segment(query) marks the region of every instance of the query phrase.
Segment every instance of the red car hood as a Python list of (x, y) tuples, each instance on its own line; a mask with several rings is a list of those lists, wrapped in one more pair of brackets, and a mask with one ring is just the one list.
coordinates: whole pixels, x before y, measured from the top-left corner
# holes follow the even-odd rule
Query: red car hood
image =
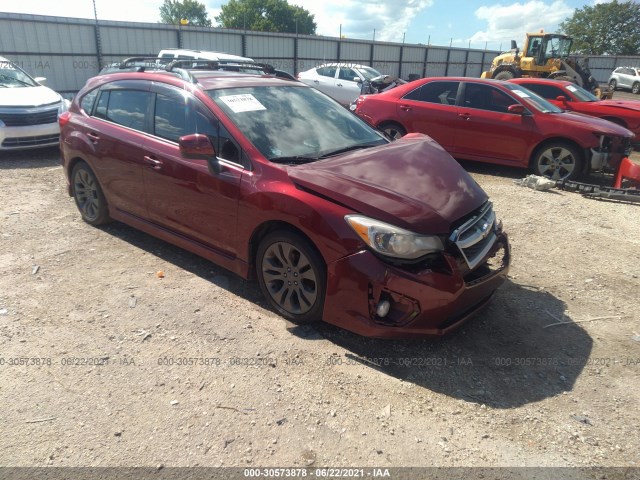
[(602, 100), (593, 103), (596, 105), (618, 108), (622, 108), (633, 111), (640, 112), (640, 101), (634, 100)]
[(557, 114), (548, 114), (551, 115), (561, 115), (563, 119), (563, 122), (574, 124), (577, 128), (584, 128), (587, 122), (591, 128), (596, 128), (595, 133), (626, 138), (630, 138), (634, 137), (634, 133), (627, 129), (612, 122), (596, 117), (588, 115), (582, 113), (565, 111), (565, 112)]
[(333, 200), (367, 216), (419, 233), (428, 234), (445, 234), (450, 232), (452, 223), (481, 206), (487, 199), (487, 195), (462, 167), (431, 138), (421, 134), (410, 134), (395, 142), (354, 152), (318, 162), (288, 168), (289, 176), (297, 185), (315, 193)]

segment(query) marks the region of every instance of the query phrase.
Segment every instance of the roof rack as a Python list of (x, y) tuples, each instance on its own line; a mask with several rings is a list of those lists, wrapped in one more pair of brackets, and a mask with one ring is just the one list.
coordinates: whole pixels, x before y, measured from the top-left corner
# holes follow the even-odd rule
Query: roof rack
[(214, 61), (201, 59), (180, 59), (170, 60), (157, 57), (145, 56), (138, 57), (130, 57), (123, 60), (117, 67), (122, 70), (133, 68), (135, 72), (144, 72), (148, 70), (163, 71), (175, 74), (184, 80), (194, 83), (198, 83), (197, 78), (190, 72), (196, 70), (205, 71), (220, 70), (229, 71), (254, 70), (268, 74), (274, 75), (278, 75), (278, 71), (271, 65), (262, 63), (237, 61), (233, 60), (218, 60)]
[(177, 65), (192, 65), (186, 69), (193, 70), (216, 70), (239, 71), (240, 69), (247, 70), (254, 70), (263, 72), (269, 74), (275, 74), (276, 72), (273, 66), (264, 63), (230, 60), (217, 60), (195, 59), (177, 59), (172, 61), (167, 65), (166, 70), (171, 72)]

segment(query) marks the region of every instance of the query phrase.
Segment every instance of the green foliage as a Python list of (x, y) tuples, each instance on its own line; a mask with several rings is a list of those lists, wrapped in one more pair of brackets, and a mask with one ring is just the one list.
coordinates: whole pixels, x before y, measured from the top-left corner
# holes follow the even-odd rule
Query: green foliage
[(291, 5), (285, 0), (230, 0), (226, 5), (222, 5), (220, 15), (214, 18), (222, 27), (262, 31), (286, 33), (315, 34), (316, 26), (313, 15), (302, 7)]
[(205, 5), (195, 0), (164, 0), (164, 2), (160, 7), (161, 23), (172, 24), (180, 24), (182, 20), (186, 20), (189, 25), (204, 26), (211, 26), (211, 21), (208, 17)]
[(614, 0), (608, 3), (599, 3), (593, 6), (586, 6), (575, 11), (572, 17), (567, 18), (560, 26), (562, 32), (574, 38), (573, 50), (578, 53), (597, 55), (607, 54), (612, 55), (636, 55), (640, 53), (640, 4), (634, 1), (620, 2)]

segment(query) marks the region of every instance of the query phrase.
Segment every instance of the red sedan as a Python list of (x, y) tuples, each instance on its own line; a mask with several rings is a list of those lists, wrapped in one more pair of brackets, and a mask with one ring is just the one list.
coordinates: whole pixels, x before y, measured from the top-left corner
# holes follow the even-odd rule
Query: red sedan
[(605, 168), (616, 169), (623, 157), (628, 153), (633, 133), (622, 127), (601, 119), (564, 111), (532, 92), (514, 83), (492, 80), (461, 77), (437, 77), (418, 80), (377, 95), (361, 96), (356, 103), (355, 113), (372, 125), (383, 130), (392, 137), (400, 137), (409, 132), (419, 132), (429, 135), (455, 158), (531, 168), (538, 174), (555, 179), (572, 178), (591, 171)]
[(528, 78), (519, 78), (508, 81), (522, 86), (534, 92), (560, 108), (569, 111), (577, 112), (611, 121), (628, 129), (636, 134), (635, 143), (640, 142), (640, 101), (634, 100), (601, 100), (581, 87), (571, 82), (546, 79)]

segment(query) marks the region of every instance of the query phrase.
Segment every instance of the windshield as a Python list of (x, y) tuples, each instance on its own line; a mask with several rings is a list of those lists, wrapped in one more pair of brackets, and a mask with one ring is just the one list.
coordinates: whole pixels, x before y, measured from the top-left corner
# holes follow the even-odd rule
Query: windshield
[(561, 57), (563, 58), (569, 55), (572, 43), (572, 39), (564, 37), (548, 37), (546, 41), (545, 56), (546, 59), (556, 58)]
[(519, 85), (506, 82), (504, 82), (504, 86), (512, 91), (512, 93), (518, 96), (527, 107), (533, 108), (544, 113), (562, 113), (563, 110), (550, 103), (550, 102), (533, 92)]
[(31, 77), (14, 64), (7, 60), (3, 59), (0, 62), (0, 87), (8, 88), (25, 87), (32, 87), (38, 85)]
[(300, 163), (344, 151), (387, 143), (386, 139), (379, 133), (339, 104), (313, 88), (298, 86), (263, 86), (253, 87), (207, 90), (208, 94), (229, 118), (267, 159), (283, 163)]
[(381, 76), (382, 74), (376, 70), (370, 67), (358, 67), (356, 68), (355, 68), (365, 79), (370, 81), (372, 79)]
[(577, 85), (568, 85), (565, 87), (569, 91), (573, 93), (573, 94), (579, 101), (586, 102), (595, 102), (600, 100), (597, 97), (588, 91), (581, 87)]

